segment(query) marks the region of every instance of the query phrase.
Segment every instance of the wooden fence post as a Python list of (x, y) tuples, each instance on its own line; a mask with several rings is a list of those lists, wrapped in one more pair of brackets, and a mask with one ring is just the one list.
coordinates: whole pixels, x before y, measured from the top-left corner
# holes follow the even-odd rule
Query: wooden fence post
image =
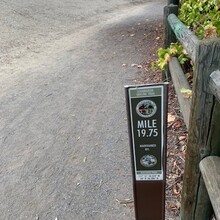
[(170, 4), (179, 5), (179, 0), (168, 0), (167, 2), (168, 6)]
[[(211, 131), (213, 128), (211, 123), (214, 119), (213, 111), (215, 108), (215, 100), (209, 87), (210, 74), (214, 71), (220, 68), (220, 39), (212, 39), (201, 41), (196, 45), (195, 64), (195, 69), (193, 79), (193, 93), (190, 117), (189, 136), (186, 158), (185, 171), (183, 185), (181, 209), (181, 220), (205, 220), (209, 219), (212, 212), (210, 202), (199, 168), (199, 163), (201, 159), (211, 154), (211, 150), (213, 146), (209, 146), (212, 144), (211, 139), (214, 140)], [(215, 137), (219, 139), (219, 133), (217, 133)], [(218, 119), (216, 123), (220, 124)]]
[(171, 43), (173, 43), (177, 42), (177, 40), (175, 34), (172, 30), (168, 22), (168, 17), (170, 14), (174, 14), (177, 15), (178, 13), (178, 5), (176, 5), (170, 4), (172, 5), (165, 6), (164, 9), (164, 47), (167, 48), (169, 47)]
[[(178, 13), (178, 5), (170, 4), (164, 7), (164, 48), (168, 48), (169, 47), (171, 43), (173, 43), (177, 42), (176, 36), (175, 35), (170, 26), (168, 22), (168, 17), (170, 14), (174, 14), (177, 15)], [(170, 75), (168, 67), (167, 69), (162, 72), (162, 80), (165, 81), (169, 81)]]

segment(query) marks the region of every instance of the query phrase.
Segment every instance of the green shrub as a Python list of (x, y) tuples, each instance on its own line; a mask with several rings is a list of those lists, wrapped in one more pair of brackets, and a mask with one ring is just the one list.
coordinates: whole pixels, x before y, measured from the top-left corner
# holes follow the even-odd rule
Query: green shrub
[[(208, 38), (216, 37), (220, 37), (220, 0), (181, 0), (181, 6), (179, 10), (179, 19), (197, 36), (201, 39)], [(157, 67), (164, 70), (170, 59), (170, 56), (176, 56), (181, 64), (183, 64), (190, 59), (186, 52), (180, 44), (176, 43), (177, 44), (171, 44), (170, 48), (160, 48), (157, 50), (158, 60), (152, 63), (153, 68)]]
[(179, 19), (195, 33), (200, 39), (212, 37), (219, 37), (220, 35), (220, 0), (187, 0), (182, 3), (180, 8), (179, 11)]
[(177, 57), (180, 63), (180, 64), (184, 64), (188, 59), (189, 61), (189, 57), (187, 53), (183, 47), (180, 43), (172, 43), (170, 47), (168, 48), (159, 48), (157, 51), (158, 60), (152, 63), (152, 68), (154, 69), (157, 67), (163, 70), (165, 69), (167, 65), (170, 60), (171, 57)]

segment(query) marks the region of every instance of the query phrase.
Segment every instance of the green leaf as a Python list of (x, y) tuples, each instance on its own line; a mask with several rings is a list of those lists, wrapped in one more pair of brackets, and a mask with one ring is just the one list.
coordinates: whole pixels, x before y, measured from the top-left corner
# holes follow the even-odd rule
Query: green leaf
[(192, 90), (184, 88), (183, 87), (180, 91), (183, 95), (184, 98), (192, 98)]

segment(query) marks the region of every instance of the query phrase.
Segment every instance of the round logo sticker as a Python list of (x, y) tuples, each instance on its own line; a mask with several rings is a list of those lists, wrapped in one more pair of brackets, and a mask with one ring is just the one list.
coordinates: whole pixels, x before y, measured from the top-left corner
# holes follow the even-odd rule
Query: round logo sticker
[(143, 100), (137, 104), (136, 109), (137, 114), (142, 117), (147, 118), (153, 116), (156, 112), (157, 111), (157, 107), (156, 105), (153, 101), (149, 100)]
[(144, 155), (140, 160), (141, 165), (145, 167), (152, 167), (156, 165), (157, 163), (157, 158), (155, 156), (151, 155)]

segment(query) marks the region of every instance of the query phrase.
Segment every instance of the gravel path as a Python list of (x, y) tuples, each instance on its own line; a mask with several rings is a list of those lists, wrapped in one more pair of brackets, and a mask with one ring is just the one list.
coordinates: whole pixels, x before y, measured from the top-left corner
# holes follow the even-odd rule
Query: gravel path
[(64, 220), (111, 220), (118, 219), (123, 220), (134, 219), (133, 205), (125, 207), (116, 201), (132, 197), (132, 188), (124, 95), (123, 86), (127, 83), (131, 84), (137, 75), (143, 71), (130, 65), (144, 61), (146, 53), (151, 44), (146, 37), (153, 24), (161, 21), (164, 1), (145, 2), (141, 1), (95, 1), (96, 3), (86, 4), (86, 1), (76, 1), (64, 0), (61, 5), (58, 1), (13, 1), (8, 0), (0, 2), (1, 11), (0, 20), (3, 33), (0, 38), (1, 42), (0, 105), (0, 145), (1, 149), (0, 160), (0, 219), (5, 220), (23, 219)]

